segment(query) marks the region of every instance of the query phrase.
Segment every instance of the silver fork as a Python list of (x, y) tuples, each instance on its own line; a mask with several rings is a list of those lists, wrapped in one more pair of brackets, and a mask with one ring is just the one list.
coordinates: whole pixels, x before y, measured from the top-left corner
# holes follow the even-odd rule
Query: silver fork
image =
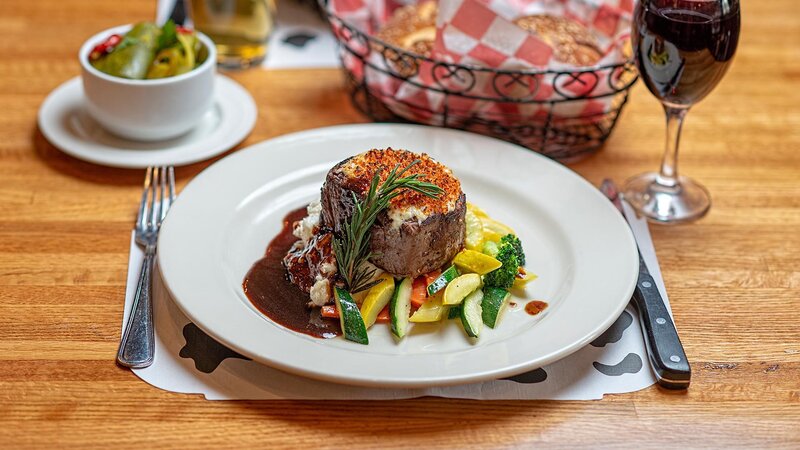
[(132, 368), (143, 368), (151, 365), (154, 357), (154, 326), (151, 295), (152, 285), (152, 275), (158, 234), (161, 224), (174, 200), (175, 190), (174, 167), (148, 167), (146, 174), (142, 197), (135, 227), (135, 239), (138, 245), (144, 247), (145, 254), (135, 295), (119, 347), (117, 358), (119, 364)]

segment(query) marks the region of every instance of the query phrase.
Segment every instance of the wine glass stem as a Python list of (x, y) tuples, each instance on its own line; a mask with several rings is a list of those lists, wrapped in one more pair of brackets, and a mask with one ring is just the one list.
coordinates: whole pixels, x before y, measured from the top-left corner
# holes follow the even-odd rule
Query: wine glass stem
[(660, 172), (656, 179), (657, 183), (668, 188), (674, 188), (679, 185), (677, 168), (679, 144), (681, 131), (684, 119), (688, 111), (689, 107), (675, 107), (665, 104), (664, 108), (666, 115), (666, 146), (661, 165)]

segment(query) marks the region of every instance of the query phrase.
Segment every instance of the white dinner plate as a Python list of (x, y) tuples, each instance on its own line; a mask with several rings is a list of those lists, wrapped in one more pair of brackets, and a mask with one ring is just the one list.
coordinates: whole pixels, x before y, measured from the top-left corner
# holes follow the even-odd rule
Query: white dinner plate
[(80, 77), (73, 78), (52, 91), (39, 109), (38, 125), (45, 138), (58, 149), (74, 157), (97, 164), (128, 168), (144, 168), (155, 165), (184, 165), (211, 158), (233, 147), (246, 138), (254, 126), (257, 115), (256, 105), (249, 93), (236, 82), (225, 76), (217, 75), (213, 105), (197, 126), (187, 133), (169, 140), (148, 142), (135, 141), (113, 135), (102, 128), (85, 110), (83, 89)]
[[(324, 128), (292, 134), (253, 145), (213, 164), (188, 184), (170, 210), (159, 238), (159, 263), (165, 284), (180, 308), (197, 325), (226, 346), (265, 364), (308, 377), (349, 384), (391, 387), (418, 387), (473, 382), (510, 376), (551, 363), (587, 345), (613, 323), (629, 301), (637, 278), (639, 260), (631, 230), (613, 205), (588, 182), (564, 166), (518, 146), (491, 138), (454, 130), (408, 125), (367, 124)], [(253, 263), (262, 257), (269, 242), (280, 230), (284, 215), (318, 197), (326, 172), (337, 162), (368, 149), (387, 147), (425, 152), (450, 167), (460, 179), (467, 199), (486, 210), (491, 216), (512, 227), (521, 238), (527, 257), (526, 267), (539, 276), (521, 296), (514, 297), (495, 330), (484, 327), (480, 340), (470, 342), (457, 320), (431, 325), (415, 324), (406, 339), (396, 343), (387, 325), (377, 324), (369, 331), (370, 345), (363, 346), (341, 338), (319, 339), (289, 330), (271, 321), (253, 306), (243, 292), (242, 281)], [(527, 315), (523, 306), (530, 299), (545, 300), (550, 306), (537, 316)]]

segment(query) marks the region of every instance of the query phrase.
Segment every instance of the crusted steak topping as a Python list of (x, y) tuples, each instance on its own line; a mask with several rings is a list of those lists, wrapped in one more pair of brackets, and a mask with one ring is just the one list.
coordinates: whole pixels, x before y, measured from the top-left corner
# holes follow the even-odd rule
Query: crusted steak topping
[(443, 192), (436, 198), (431, 198), (419, 193), (408, 191), (392, 199), (388, 209), (380, 214), (371, 230), (370, 248), (373, 254), (372, 263), (395, 276), (415, 277), (438, 268), (448, 262), (463, 246), (465, 230), (464, 217), (466, 210), (466, 200), (459, 181), (448, 168), (426, 155), (388, 148), (384, 150), (374, 149), (350, 158), (336, 165), (329, 171), (322, 189), (322, 226), (340, 234), (344, 223), (349, 220), (355, 207), (354, 197), (359, 200), (363, 199), (375, 174), (379, 171), (381, 183), (395, 167), (404, 168), (414, 161), (419, 160), (405, 175), (416, 173), (422, 175), (425, 181), (439, 186)]

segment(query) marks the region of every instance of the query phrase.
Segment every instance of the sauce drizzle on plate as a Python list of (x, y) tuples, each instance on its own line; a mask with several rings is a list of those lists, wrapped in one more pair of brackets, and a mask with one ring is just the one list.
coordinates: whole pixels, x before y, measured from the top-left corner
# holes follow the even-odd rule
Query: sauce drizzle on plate
[(339, 321), (321, 317), (319, 308), (308, 309), (309, 295), (302, 291), (289, 281), (282, 260), (297, 239), (292, 233), (294, 222), (306, 217), (306, 206), (289, 213), (283, 220), (283, 229), (268, 245), (265, 256), (256, 262), (248, 272), (243, 282), (243, 289), (248, 298), (255, 307), (270, 319), (285, 328), (319, 338), (330, 338), (341, 335)]
[(536, 315), (538, 314), (548, 307), (548, 303), (543, 301), (537, 300), (532, 300), (525, 305), (525, 311), (530, 315)]

